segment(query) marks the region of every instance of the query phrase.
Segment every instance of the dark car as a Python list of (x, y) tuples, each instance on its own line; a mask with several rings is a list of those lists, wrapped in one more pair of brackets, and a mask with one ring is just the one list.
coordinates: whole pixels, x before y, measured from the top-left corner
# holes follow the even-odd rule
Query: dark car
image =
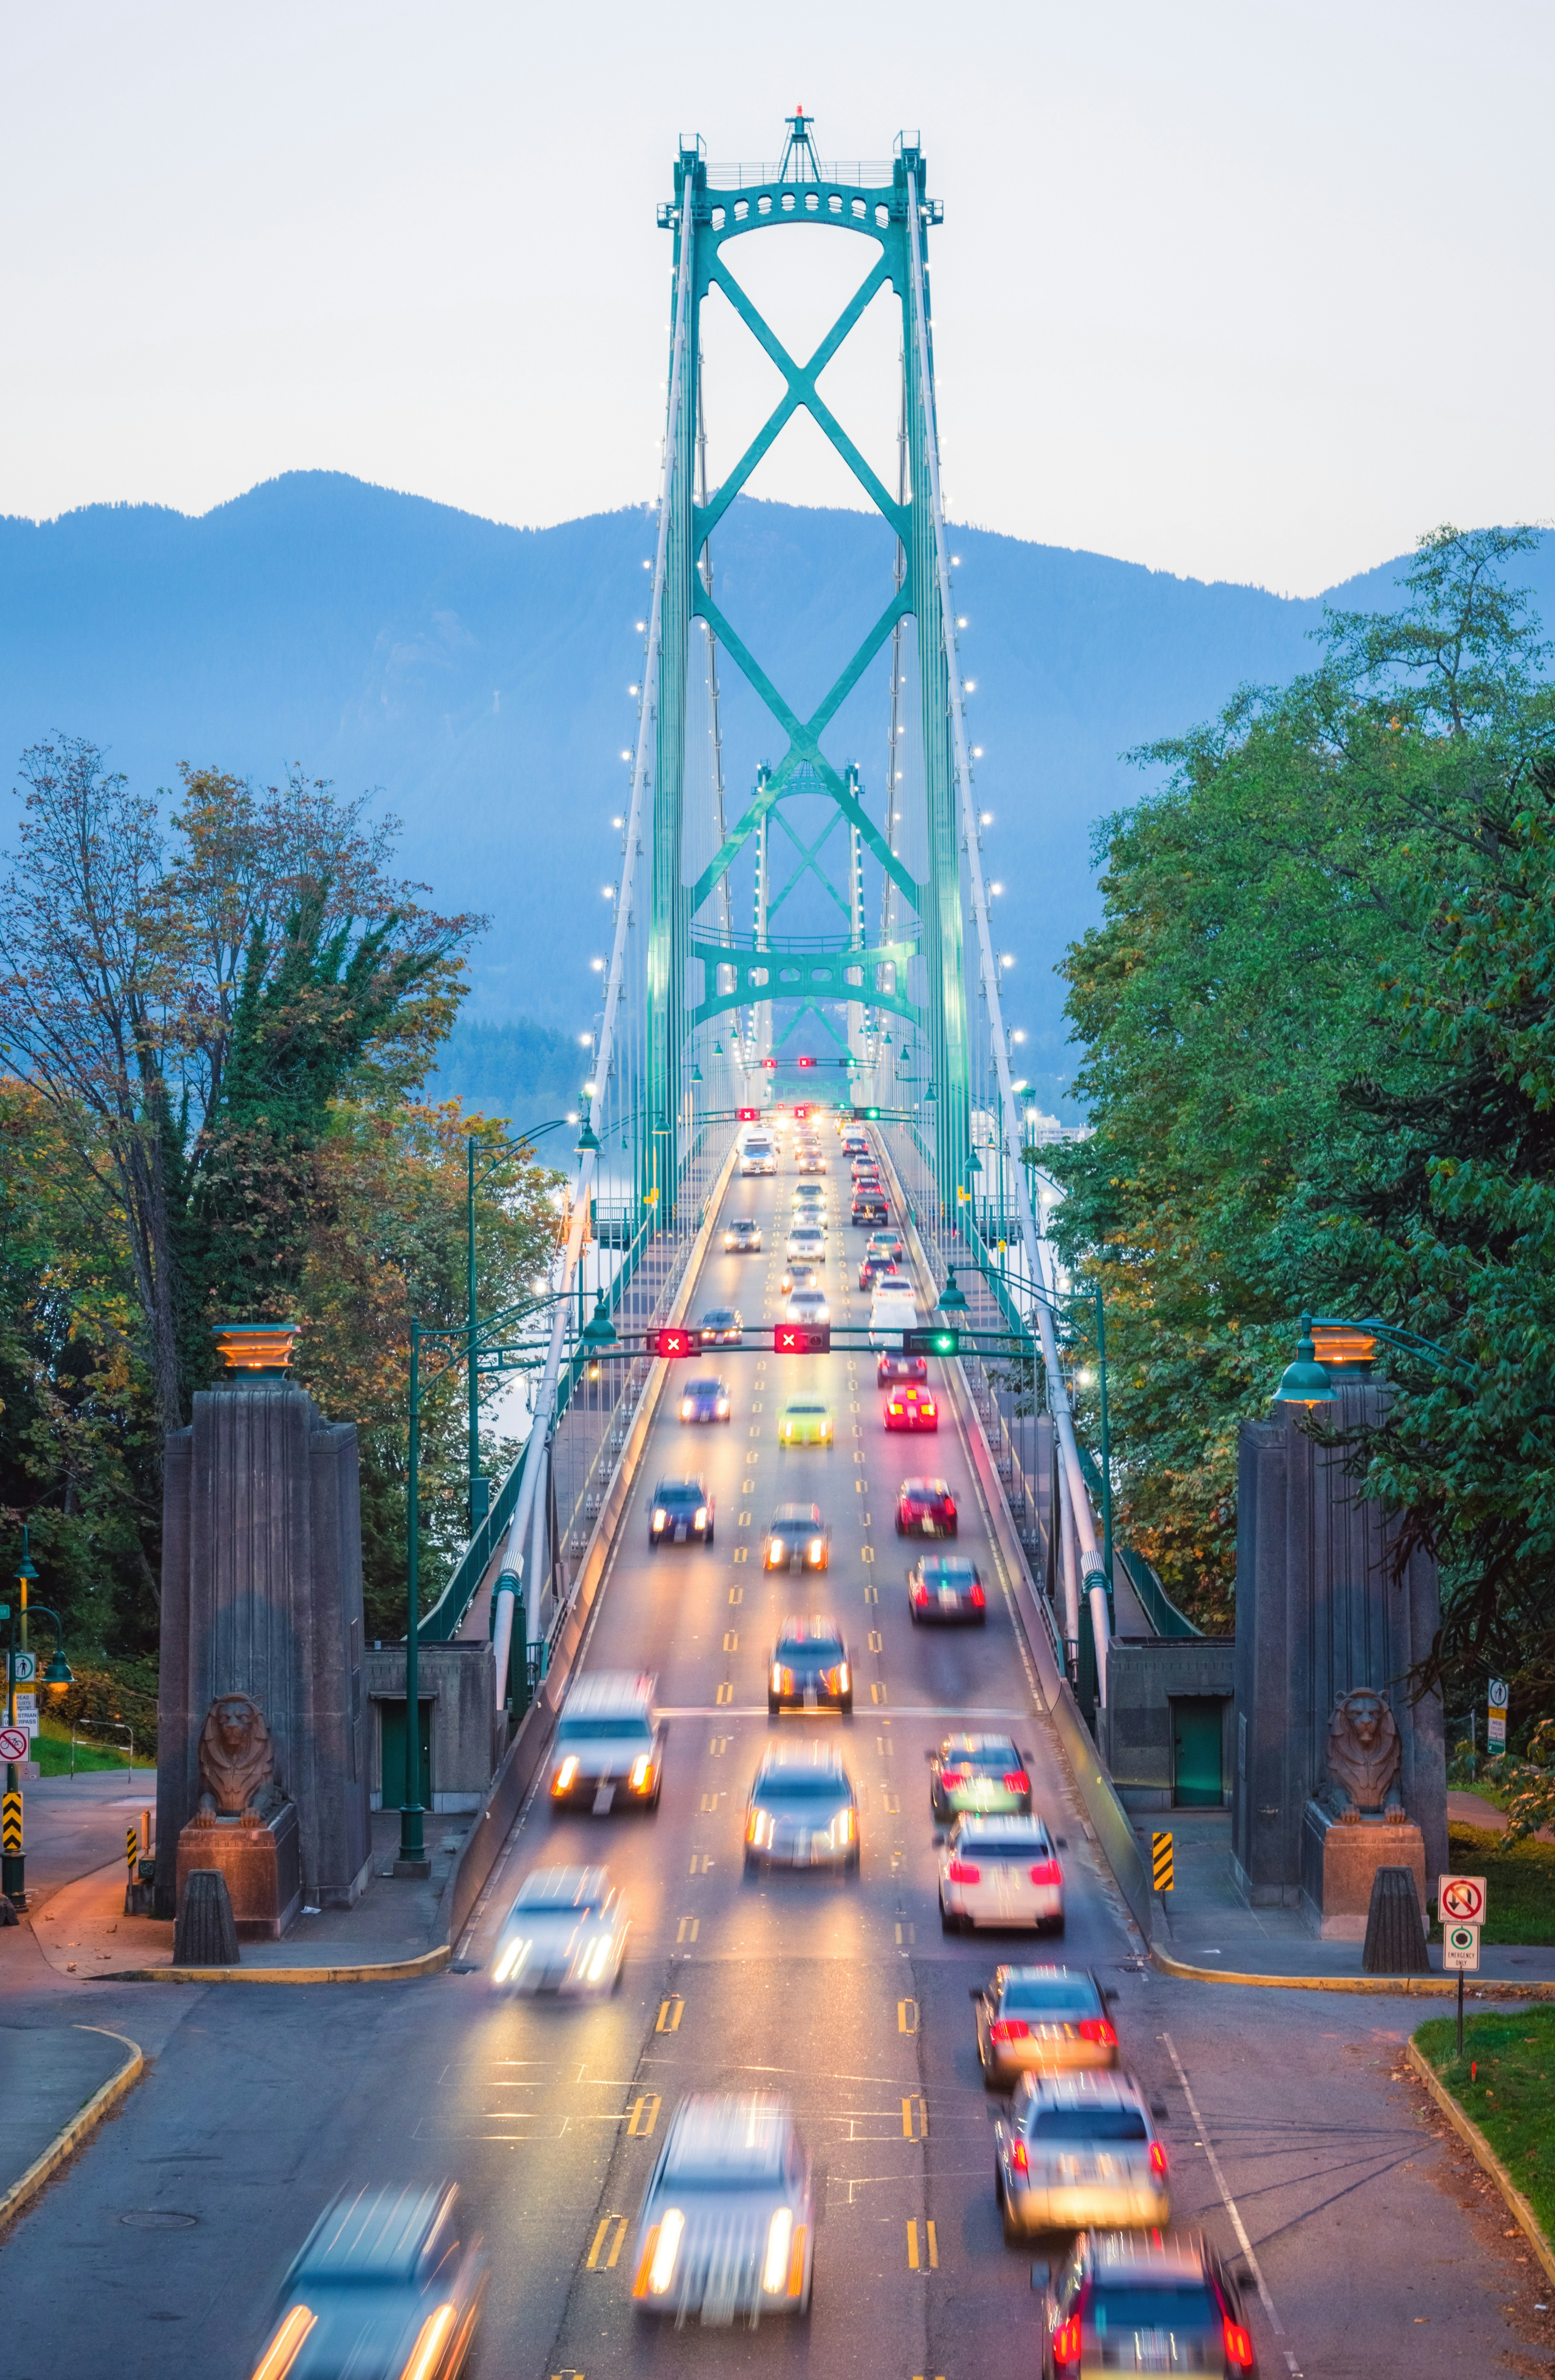
[(853, 1709), (853, 1684), (846, 1647), (836, 1620), (828, 1614), (791, 1615), (784, 1622), (772, 1650), (768, 1690), (769, 1716), (775, 1716), (786, 1709), (835, 1709), (847, 1716)]
[(694, 1538), (710, 1546), (714, 1542), (714, 1500), (699, 1477), (661, 1479), (655, 1488), (650, 1520), (650, 1548), (655, 1549), (663, 1542), (680, 1543)]
[(909, 1478), (903, 1481), (897, 1502), (895, 1524), (897, 1535), (930, 1537), (955, 1537), (959, 1532), (957, 1508), (948, 1484), (944, 1479)]
[(987, 1614), (987, 1596), (975, 1563), (966, 1558), (926, 1555), (908, 1574), (909, 1610), (915, 1625), (929, 1621), (985, 1624)]
[(883, 1389), (899, 1384), (922, 1384), (928, 1379), (928, 1359), (920, 1355), (910, 1356), (883, 1353), (879, 1357), (877, 1366), (877, 1385)]
[(717, 1307), (706, 1310), (696, 1326), (702, 1345), (743, 1345), (743, 1317), (738, 1310), (731, 1307)]
[(767, 1571), (795, 1569), (820, 1571), (829, 1568), (830, 1531), (823, 1520), (819, 1506), (813, 1503), (787, 1503), (777, 1507), (764, 1542), (763, 1566)]
[(683, 1422), (728, 1424), (731, 1417), (731, 1395), (728, 1382), (714, 1376), (701, 1376), (689, 1380), (683, 1390), (680, 1402), (680, 1417)]
[(731, 1253), (760, 1253), (762, 1246), (762, 1231), (759, 1220), (753, 1217), (733, 1218), (723, 1234), (723, 1251)]
[(1028, 1761), (1008, 1736), (960, 1733), (947, 1736), (939, 1748), (925, 1755), (929, 1763), (931, 1811), (936, 1821), (943, 1825), (966, 1811), (982, 1815), (1027, 1815), (1032, 1807)]
[(1084, 2233), (1052, 2280), (1047, 2265), (1033, 2266), (1032, 2282), (1042, 2293), (1044, 2318), (1042, 2380), (1077, 2380), (1081, 2374), (1120, 2367), (1219, 2375), (1217, 2380), (1257, 2380), (1257, 2358), (1233, 2276), (1200, 2237), (1166, 2238), (1157, 2231)]
[(882, 1190), (861, 1188), (855, 1194), (851, 1207), (851, 1219), (855, 1225), (884, 1223), (889, 1220), (889, 1203)]
[(898, 1258), (881, 1250), (867, 1249), (859, 1268), (858, 1285), (861, 1291), (870, 1290), (881, 1276), (893, 1272), (897, 1268)]
[(319, 2218), (285, 2278), (280, 2315), (257, 2370), (270, 2380), (334, 2380), (346, 2371), (358, 2380), (398, 2380), (412, 2370), (426, 2380), (456, 2380), (468, 2359), (486, 2285), (485, 2262), (458, 2216), (456, 2186), (448, 2184), (429, 2188), (375, 2188), (342, 2192)]

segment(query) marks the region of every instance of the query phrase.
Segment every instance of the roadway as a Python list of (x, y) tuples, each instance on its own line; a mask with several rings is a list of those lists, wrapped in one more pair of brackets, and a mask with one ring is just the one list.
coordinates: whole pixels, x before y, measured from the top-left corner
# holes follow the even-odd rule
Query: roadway
[[(735, 1392), (729, 1427), (683, 1427), (673, 1389), (662, 1400), (582, 1655), (589, 1669), (654, 1670), (672, 1731), (659, 1814), (553, 1815), (541, 1796), (524, 1810), (463, 1953), (467, 1970), (425, 1985), (285, 1990), (103, 1987), (79, 2018), (124, 2029), (155, 2054), (152, 2079), (0, 2249), (10, 2374), (45, 2380), (67, 2325), (76, 2373), (149, 2380), (176, 2363), (215, 2380), (250, 2373), (284, 2266), (330, 2192), (346, 2180), (458, 2178), (493, 2262), (476, 2380), (730, 2370), (1015, 2380), (1037, 2371), (1027, 2253), (1003, 2248), (992, 2194), (991, 2110), (978, 2072), (967, 1987), (1026, 1944), (941, 1936), (924, 1753), (956, 1721), (980, 1718), (1032, 1749), (1035, 1798), (1067, 1841), (1068, 1935), (1057, 1955), (1115, 1984), (1125, 2058), (1168, 2104), (1176, 2214), (1235, 2252), (1228, 2193), (1259, 2248), (1270, 2298), (1251, 2312), (1264, 2372), (1449, 2374), (1532, 2344), (1531, 2313), (1507, 2326), (1508, 2290), (1533, 2299), (1493, 2232), (1441, 2187), (1447, 2165), (1395, 2070), (1398, 2043), (1420, 2012), (1403, 2004), (1177, 1985), (1150, 1973), (1068, 1792), (956, 1429), (922, 1441), (884, 1435), (871, 1358), (723, 1351), (715, 1361)], [(636, 2320), (629, 2299), (631, 2228), (663, 2120), (689, 2087), (786, 2091), (815, 2157), (820, 2211), (812, 2316), (724, 2335)], [(858, 1875), (744, 1876), (741, 1843), (746, 1787), (769, 1740), (764, 1670), (784, 1611), (825, 1604), (841, 1617), (856, 1672), (856, 1716), (775, 1723), (840, 1738), (862, 1801)], [(495, 1998), (481, 1971), (498, 1916), (530, 1865), (602, 1858), (631, 1898), (635, 1930), (622, 1988), (604, 2004), (577, 2008)], [(946, 1475), (991, 1594), (984, 1630), (914, 1630), (905, 1598), (907, 1549), (893, 1530), (896, 1482), (919, 1469)], [(725, 1257), (716, 1236), (690, 1309), (732, 1303), (753, 1323), (775, 1315), (792, 1169), (769, 1181), (732, 1181), (723, 1213), (758, 1212), (768, 1232), (761, 1257)], [(813, 1495), (832, 1525), (832, 1572), (821, 1589), (762, 1572), (759, 1543), (774, 1502)], [(648, 1549), (647, 1509), (659, 1475), (701, 1471), (718, 1508), (714, 1547)], [(833, 1319), (867, 1317), (855, 1280), (863, 1236), (838, 1219), (846, 1171), (830, 1155)], [(781, 1451), (776, 1430), (787, 1392), (815, 1387), (832, 1401), (835, 1449)]]

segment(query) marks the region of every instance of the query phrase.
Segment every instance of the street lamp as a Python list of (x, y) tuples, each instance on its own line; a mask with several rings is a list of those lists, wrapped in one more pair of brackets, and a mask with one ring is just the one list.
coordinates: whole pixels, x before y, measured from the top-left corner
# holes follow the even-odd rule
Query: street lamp
[[(1373, 1347), (1379, 1340), (1401, 1353), (1415, 1356), (1435, 1366), (1474, 1376), (1475, 1366), (1437, 1342), (1373, 1318), (1362, 1321), (1302, 1313), (1296, 1359), (1286, 1366), (1272, 1402), (1312, 1408), (1336, 1402), (1341, 1390), (1335, 1383), (1335, 1370), (1368, 1367)], [(1323, 1356), (1317, 1354), (1319, 1336), (1323, 1343)]]

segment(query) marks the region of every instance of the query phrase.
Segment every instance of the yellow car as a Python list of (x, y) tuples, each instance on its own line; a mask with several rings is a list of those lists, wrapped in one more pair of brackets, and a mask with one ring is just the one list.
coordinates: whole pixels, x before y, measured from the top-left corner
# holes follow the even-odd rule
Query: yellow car
[(830, 1449), (833, 1443), (834, 1428), (833, 1418), (827, 1405), (818, 1398), (798, 1397), (791, 1400), (784, 1411), (780, 1426), (780, 1441), (784, 1448), (817, 1444)]

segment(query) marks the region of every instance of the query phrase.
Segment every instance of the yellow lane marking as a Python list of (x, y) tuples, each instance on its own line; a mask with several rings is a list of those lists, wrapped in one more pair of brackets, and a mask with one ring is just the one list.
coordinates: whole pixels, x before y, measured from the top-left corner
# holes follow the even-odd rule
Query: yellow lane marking
[(679, 1920), (676, 1937), (677, 1944), (697, 1940), (699, 1929), (699, 1918), (693, 1916), (684, 1916)]
[(873, 1682), (870, 1689), (871, 1702), (878, 1706), (884, 1705), (888, 1699), (886, 1687), (882, 1682)]
[[(608, 2215), (600, 2222), (587, 2262), (587, 2269), (613, 2269), (624, 2245), (628, 2223), (628, 2217)], [(603, 2253), (606, 2239), (613, 2225), (615, 2233), (607, 2256)]]
[(868, 1642), (869, 1649), (873, 1653), (881, 1653), (883, 1649), (883, 1639), (881, 1633), (877, 1630), (869, 1631)]
[(867, 1604), (879, 1604), (879, 1589), (873, 1586), (866, 1586), (863, 1591), (864, 1598)]
[(656, 2034), (663, 2034), (679, 2032), (685, 2003), (680, 1997), (671, 1997), (662, 2003), (655, 2027)]
[(748, 1511), (739, 1512), (737, 1524), (742, 1527), (748, 1526), (752, 1520), (752, 1512)]
[(662, 2102), (657, 2095), (645, 2094), (638, 2096), (630, 2111), (626, 2129), (629, 2136), (647, 2138), (652, 2134)]
[(897, 2007), (899, 2032), (905, 2034), (914, 2034), (917, 2032), (918, 2010), (917, 2000), (909, 1998), (898, 2000)]
[(933, 2219), (927, 2219), (925, 2226), (927, 2238), (929, 2269), (937, 2269), (938, 2265), (936, 2228)]
[(723, 1642), (723, 1648), (726, 1653), (736, 1651), (738, 1643), (737, 1633), (731, 1631), (726, 1631)]
[(719, 1801), (722, 1797), (720, 1791), (703, 1792), (700, 1798), (700, 1809), (703, 1814), (711, 1814), (716, 1812)]
[(710, 1739), (709, 1749), (710, 1756), (722, 1756), (726, 1750), (729, 1739), (722, 1735), (715, 1735)]
[(875, 1552), (872, 1545), (865, 1544), (861, 1549), (861, 1560), (867, 1564), (872, 1564), (875, 1558)]
[(907, 2258), (909, 2268), (916, 2271), (919, 2268), (919, 2258), (917, 2236), (917, 2225), (915, 2218), (906, 2222), (907, 2248)]
[[(733, 1560), (736, 1563), (744, 1563), (747, 1558), (747, 1548), (740, 1547), (735, 1549)], [(735, 1596), (732, 1594), (731, 1600), (736, 1599)]]
[(916, 1940), (916, 1928), (912, 1921), (897, 1922), (895, 1928), (895, 1937), (898, 1945), (912, 1945)]
[(732, 1702), (733, 1686), (731, 1682), (725, 1681), (718, 1686), (715, 1698), (716, 1705), (723, 1706)]
[(742, 1492), (751, 1492), (753, 1488), (754, 1483), (751, 1479), (747, 1479), (742, 1482)]
[(711, 1855), (692, 1853), (690, 1861), (689, 1873), (693, 1876), (705, 1875), (710, 1872), (712, 1862)]
[(729, 1601), (732, 1606), (737, 1606), (743, 1602), (743, 1586), (736, 1585), (731, 1587), (729, 1591)]
[(910, 2095), (903, 2097), (901, 2104), (903, 2138), (909, 2141), (926, 2139), (929, 2131), (926, 2099), (920, 2095)]

